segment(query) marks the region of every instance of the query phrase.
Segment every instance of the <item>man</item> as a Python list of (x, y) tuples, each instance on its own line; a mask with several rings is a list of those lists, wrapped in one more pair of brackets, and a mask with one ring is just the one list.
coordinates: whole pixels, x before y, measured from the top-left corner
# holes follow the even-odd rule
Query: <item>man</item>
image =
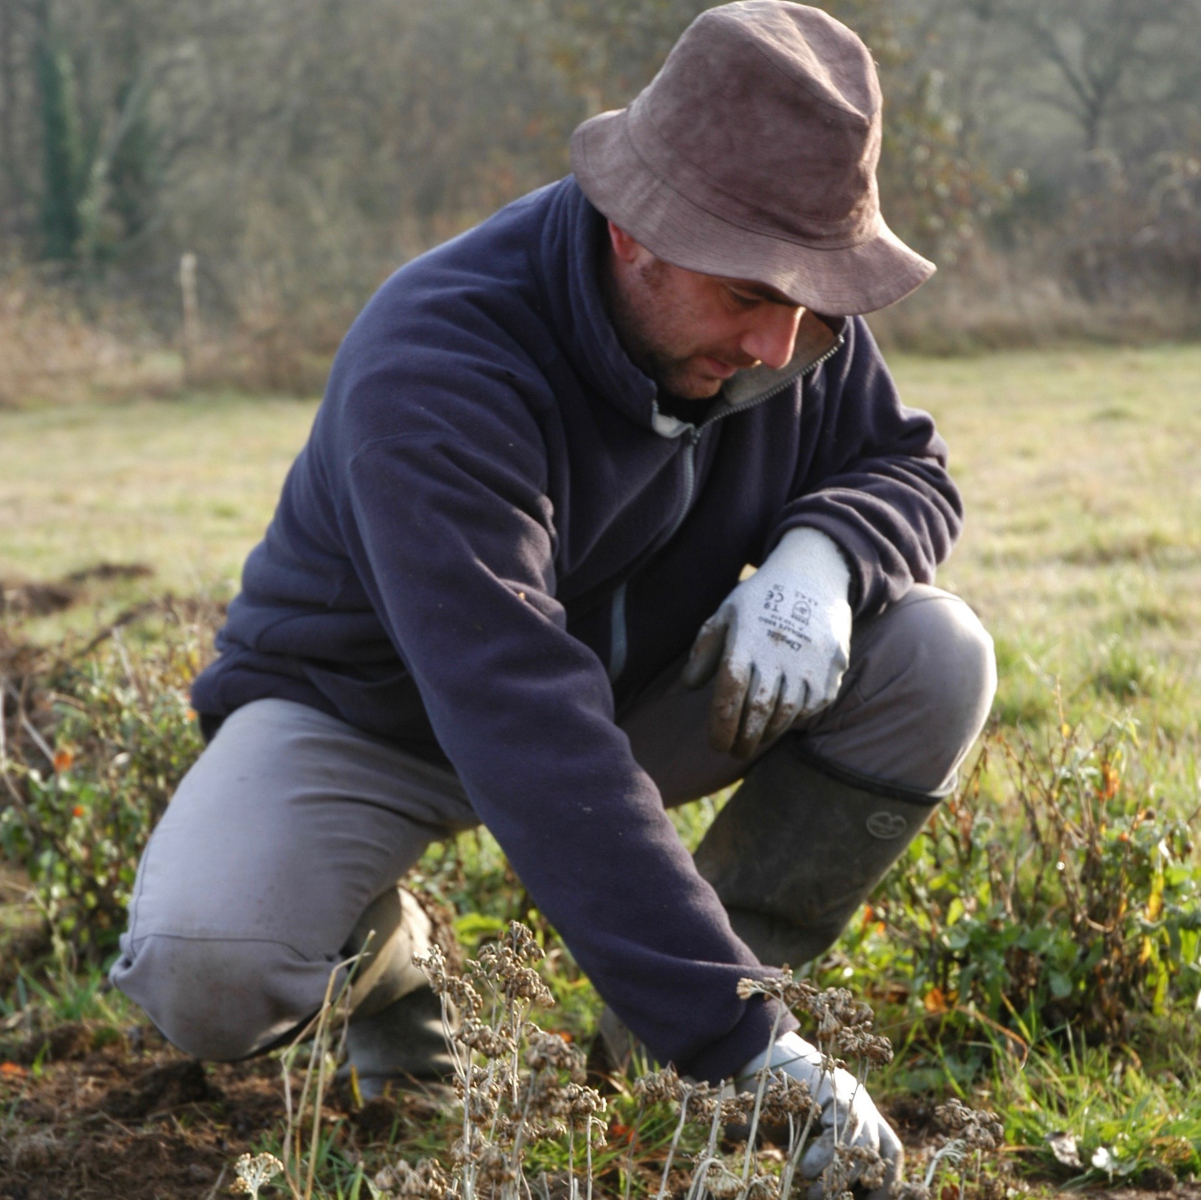
[[(743, 1075), (761, 1065), (775, 1013), (770, 1001), (737, 997), (738, 978), (822, 952), (948, 789), (988, 710), (995, 681), (990, 641), (964, 603), (928, 585), (960, 530), (960, 504), (929, 416), (903, 407), (860, 315), (904, 297), (934, 270), (888, 231), (876, 204), (881, 99), (870, 55), (852, 32), (819, 11), (780, 0), (747, 0), (708, 11), (687, 30), (655, 80), (629, 108), (588, 120), (572, 137), (574, 176), (532, 194), (394, 274), (356, 321), (336, 359), (325, 400), (218, 640), (220, 655), (193, 690), (210, 745), (178, 792), (145, 854), (114, 979), (180, 1047), (207, 1058), (237, 1059), (282, 1040), (319, 1005), (331, 966), (374, 929), (376, 947), (356, 990), (349, 1053), (366, 1087), (439, 1067), (430, 993), (408, 959), (430, 934), (419, 905), (394, 885), (431, 840), (483, 821), (613, 1011), (657, 1058), (701, 1079)], [(822, 1093), (825, 1117), (899, 1165), (897, 1137), (844, 1072)], [(664, 807), (708, 794), (745, 778), (693, 857), (682, 848)], [(774, 1062), (812, 1080), (815, 1054), (787, 1018)]]

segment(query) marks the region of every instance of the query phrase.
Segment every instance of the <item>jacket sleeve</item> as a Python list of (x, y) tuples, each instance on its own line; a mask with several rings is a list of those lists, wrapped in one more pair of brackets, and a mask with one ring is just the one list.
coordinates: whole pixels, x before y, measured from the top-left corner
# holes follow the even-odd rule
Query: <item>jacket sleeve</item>
[(467, 405), (446, 391), (421, 386), (406, 398), (401, 431), (362, 442), (348, 459), (340, 525), (354, 564), (419, 690), (439, 742), (462, 780), (473, 807), (598, 990), (657, 1057), (699, 1077), (717, 1079), (738, 1069), (766, 1045), (775, 1010), (761, 1000), (741, 1001), (734, 990), (740, 976), (766, 973), (735, 934), (711, 887), (700, 878), (668, 818), (654, 784), (634, 760), (626, 737), (615, 724), (611, 688), (598, 657), (566, 631), (565, 611), (555, 597), (553, 514), (545, 492), (546, 458), (537, 423), (519, 399), (493, 377), (462, 382), (475, 392)]
[(874, 614), (903, 595), (914, 582), (931, 583), (936, 566), (947, 558), (962, 528), (962, 503), (957, 489), (946, 471), (947, 449), (928, 414), (902, 405), (893, 381), (863, 318), (854, 318), (847, 323), (844, 345), (805, 386), (802, 430), (813, 446), (776, 528), (772, 544), (790, 527), (813, 526), (828, 534), (842, 549), (852, 572), (851, 604), (856, 616)]

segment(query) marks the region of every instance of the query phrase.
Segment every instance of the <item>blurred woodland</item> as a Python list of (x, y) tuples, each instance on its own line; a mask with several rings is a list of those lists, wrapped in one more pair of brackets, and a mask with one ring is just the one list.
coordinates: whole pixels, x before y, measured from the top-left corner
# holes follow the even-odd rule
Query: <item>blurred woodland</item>
[[(191, 0), (0, 0), (0, 403), (14, 398), (47, 363), (118, 361), (132, 346), (179, 345), (182, 333), (180, 258), (193, 254), (196, 307), (188, 337), (211, 347), (206, 359), (194, 345), (193, 373), (246, 386), (313, 390), (350, 317), (394, 266), (567, 169), (566, 138), (583, 117), (625, 103), (648, 79), (703, 0)], [(884, 340), (936, 351), (1086, 338), (1182, 337), (1201, 333), (1201, 0), (825, 0), (822, 6), (861, 33), (879, 61), (887, 103), (882, 188), (889, 223), (943, 268), (917, 298), (875, 320)]]

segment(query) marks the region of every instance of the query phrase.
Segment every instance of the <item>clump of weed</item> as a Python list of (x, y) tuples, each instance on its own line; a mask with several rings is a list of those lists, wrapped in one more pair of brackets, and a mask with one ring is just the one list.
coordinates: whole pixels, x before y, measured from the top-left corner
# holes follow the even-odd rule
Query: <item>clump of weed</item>
[[(1137, 777), (1138, 730), (1129, 722), (1112, 724), (1099, 739), (1090, 740), (1081, 728), (1063, 724), (1045, 751), (1028, 741), (994, 734), (972, 776), (914, 844), (907, 869), (894, 874), (872, 907), (891, 935), (893, 965), (932, 1011), (971, 1010), (996, 1023), (1041, 1028), (1068, 1025), (1091, 1041), (1126, 1036), (1136, 1019), (1194, 999), (1201, 984), (1201, 869), (1192, 857), (1195, 817), (1171, 816), (1170, 803)], [(1020, 818), (1009, 828), (990, 814), (981, 799), (981, 780), (988, 762), (998, 760), (1008, 778)]]
[(186, 694), (199, 663), (199, 640), (191, 631), (177, 629), (172, 637), (135, 655), (129, 652), (119, 631), (81, 658), (63, 657), (45, 663), (41, 674), (20, 688), (1, 678), (0, 729), (7, 725), (24, 736), (6, 747), (0, 734), (0, 780), (6, 805), (0, 812), (0, 852), (28, 871), (39, 907), (58, 935), (77, 953), (98, 958), (110, 949), (122, 928), (141, 850), (182, 775), (200, 751), (200, 737)]
[[(534, 966), (544, 954), (528, 927), (513, 921), (503, 937), (482, 947), (461, 976), (453, 973), (436, 947), (418, 961), (442, 1001), (444, 1031), (455, 1067), (455, 1092), (462, 1109), (462, 1133), (449, 1151), (453, 1194), (465, 1200), (484, 1195), (502, 1200), (517, 1200), (531, 1193), (525, 1172), (527, 1150), (538, 1142), (564, 1140), (567, 1145), (568, 1192), (572, 1200), (578, 1195), (576, 1138), (582, 1140), (587, 1196), (592, 1197), (593, 1146), (605, 1140), (605, 1100), (586, 1083), (584, 1056), (578, 1048), (555, 1033), (543, 1029), (530, 1018), (534, 1008), (554, 1005), (553, 997)], [(429, 1163), (386, 1169), (372, 1181), (376, 1196), (406, 1195), (417, 1177), (427, 1189), (446, 1189), (441, 1175)]]
[(978, 1195), (984, 1200), (991, 1200), (997, 1188), (989, 1186), (993, 1181), (985, 1176), (985, 1155), (993, 1156), (1005, 1143), (1003, 1123), (995, 1113), (984, 1110), (974, 1110), (955, 1097), (934, 1110), (934, 1123), (940, 1134), (928, 1152), (928, 1161), (921, 1179), (905, 1182), (896, 1190), (896, 1200), (930, 1200), (936, 1196), (965, 1200), (970, 1195)]

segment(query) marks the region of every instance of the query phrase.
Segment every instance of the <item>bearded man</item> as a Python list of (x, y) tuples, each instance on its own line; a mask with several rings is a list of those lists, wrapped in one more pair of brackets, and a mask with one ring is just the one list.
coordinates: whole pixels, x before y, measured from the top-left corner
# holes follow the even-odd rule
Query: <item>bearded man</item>
[[(431, 936), (422, 907), (396, 884), (431, 841), (483, 822), (609, 1007), (655, 1058), (701, 1080), (745, 1076), (763, 1064), (777, 1010), (764, 996), (739, 997), (738, 979), (821, 955), (948, 790), (989, 709), (996, 678), (990, 639), (965, 603), (931, 585), (961, 528), (961, 504), (930, 416), (903, 406), (862, 316), (906, 296), (934, 271), (883, 223), (876, 190), (882, 103), (871, 55), (852, 32), (819, 10), (779, 0), (744, 0), (707, 11), (689, 27), (652, 83), (628, 108), (587, 120), (572, 137), (573, 175), (516, 201), (473, 230), (407, 264), (378, 290), (342, 344), (309, 441), (292, 468), (265, 539), (250, 555), (213, 663), (196, 681), (193, 698), (209, 742), (148, 845), (113, 978), (177, 1045), (201, 1057), (236, 1060), (285, 1040), (320, 1004), (331, 968), (376, 931), (350, 1026), (349, 1055), (365, 1091), (446, 1070), (434, 999), (410, 958)], [(900, 1169), (900, 1141), (846, 1071), (820, 1082), (817, 1055), (786, 1016), (771, 1061), (820, 1090), (826, 1132), (804, 1161), (810, 1177), (829, 1159), (834, 1124)], [(741, 782), (693, 856), (677, 836), (666, 809)]]

